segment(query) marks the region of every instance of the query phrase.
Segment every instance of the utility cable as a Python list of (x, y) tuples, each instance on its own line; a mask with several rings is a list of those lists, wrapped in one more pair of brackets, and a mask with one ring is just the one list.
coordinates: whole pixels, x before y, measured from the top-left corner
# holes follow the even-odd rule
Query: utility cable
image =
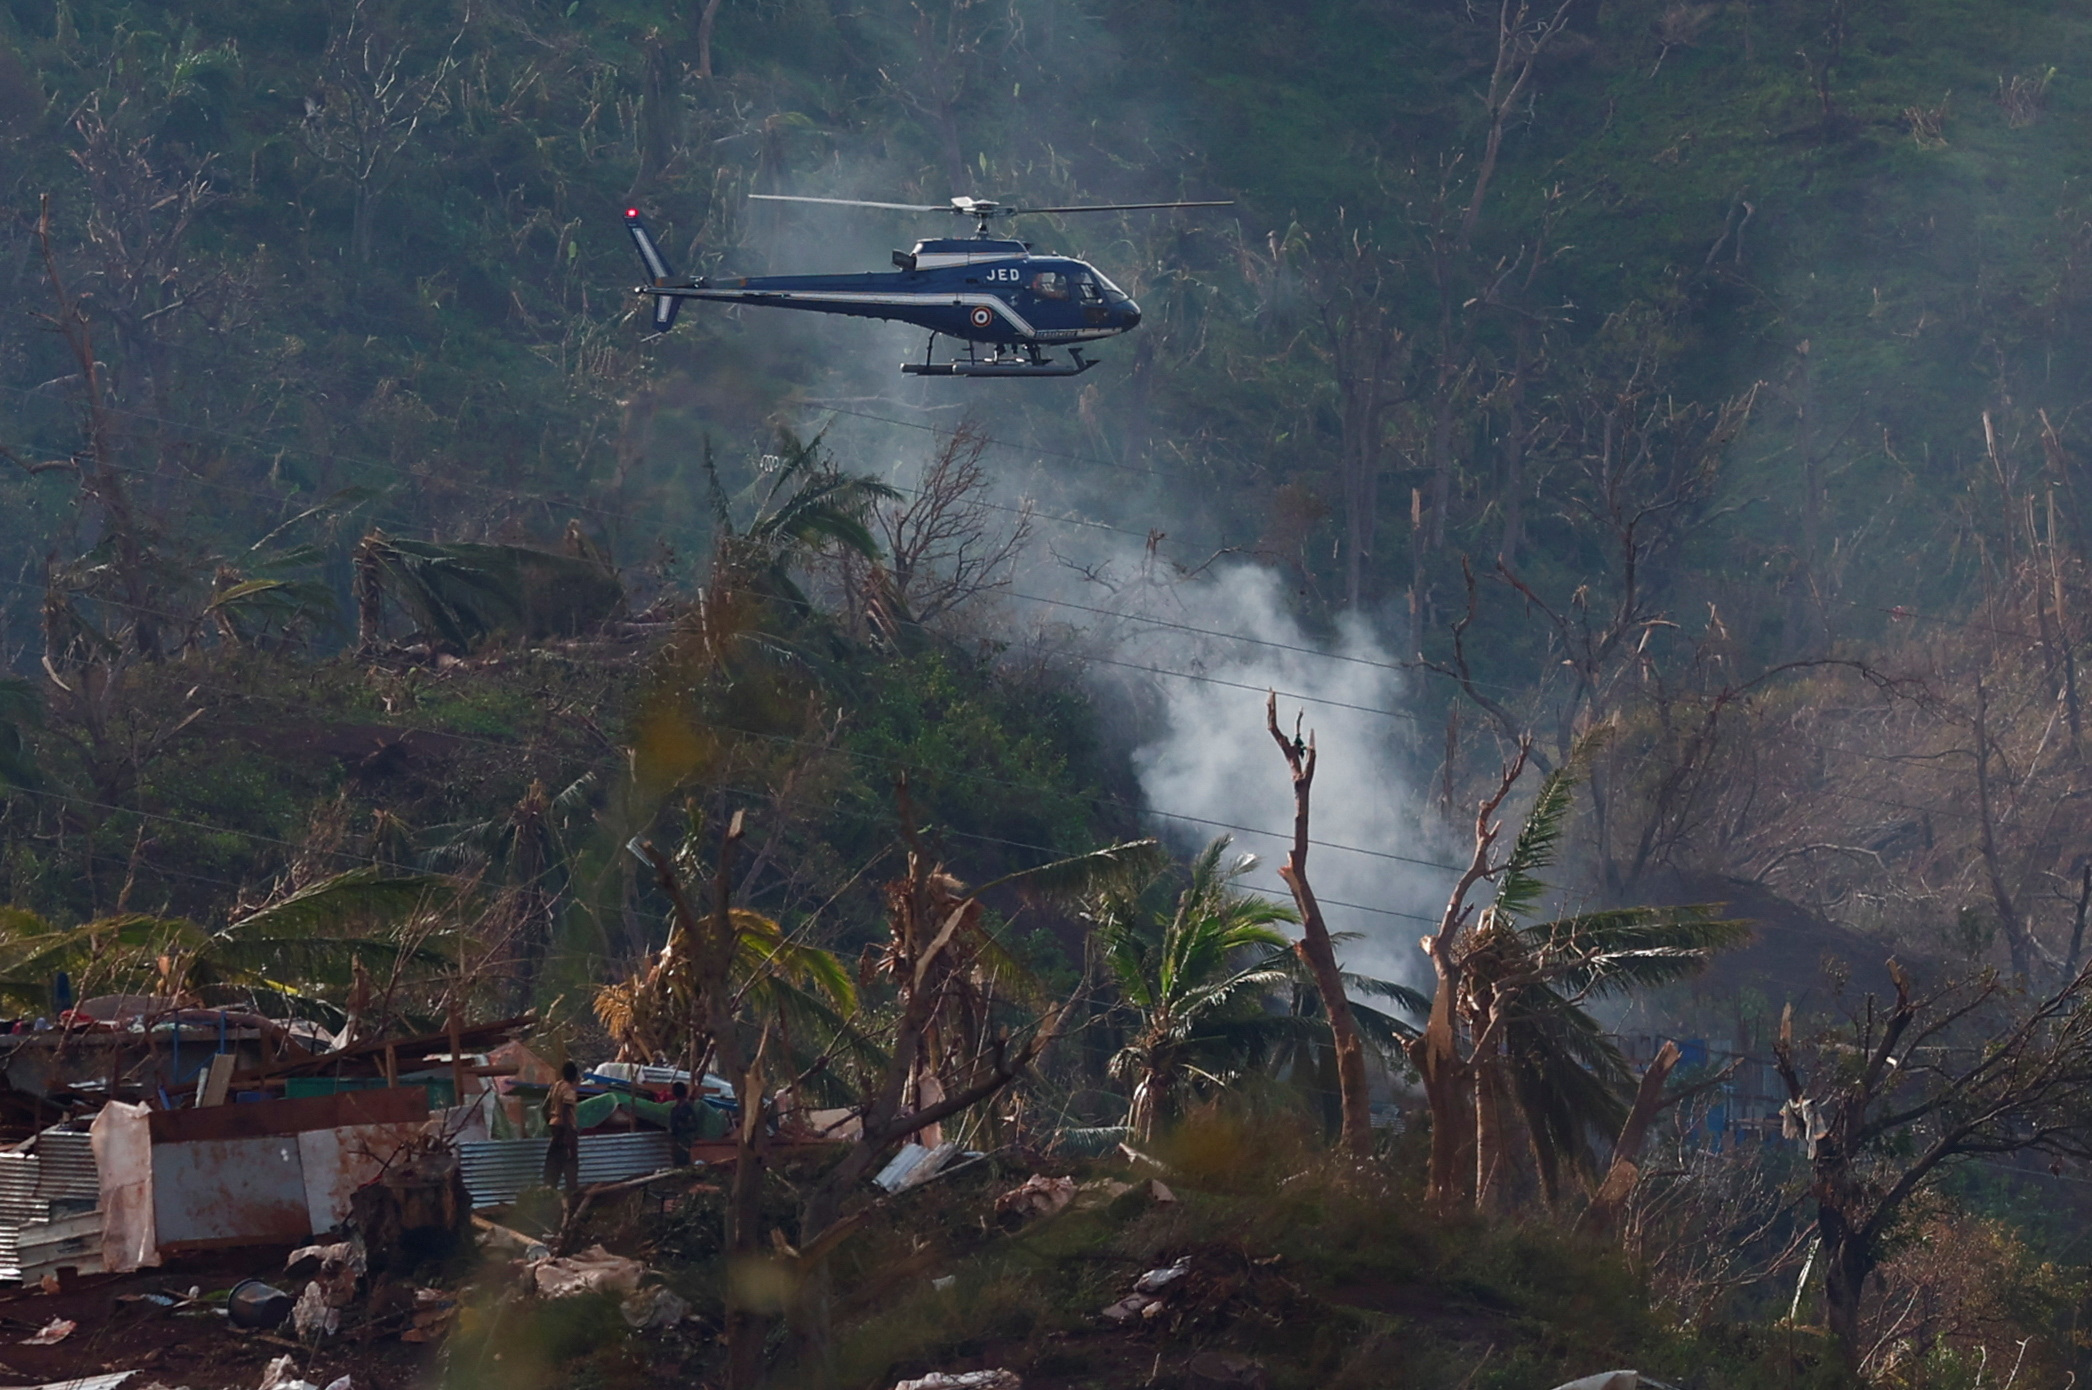
[[(809, 740), (726, 726), (726, 732), (904, 768), (913, 766), (903, 761)], [(1134, 816), (1148, 814), (1285, 840), (1286, 834), (1106, 799), (1105, 804)], [(937, 775), (977, 784), (998, 786), (1035, 795), (1043, 793), (1065, 800), (1089, 800), (1077, 793), (1059, 792), (975, 773), (944, 771)], [(1314, 846), (1460, 873), (1460, 866), (1322, 840), (1309, 841)], [(229, 687), (201, 685), (196, 687), (234, 698), (257, 699), (321, 714), (335, 713), (320, 705), (294, 702), (285, 697)], [(1168, 676), (1258, 692), (1266, 689), (1193, 673), (1112, 661), (1106, 663)], [(434, 728), (417, 731), (515, 752), (531, 751), (526, 745)], [(1413, 717), (1394, 712), (1281, 691), (1276, 693), (1293, 698), (1392, 717)], [(0, 579), (0, 584), (33, 591), (38, 587), (25, 581)], [(155, 610), (144, 610), (171, 623), (187, 620)]]

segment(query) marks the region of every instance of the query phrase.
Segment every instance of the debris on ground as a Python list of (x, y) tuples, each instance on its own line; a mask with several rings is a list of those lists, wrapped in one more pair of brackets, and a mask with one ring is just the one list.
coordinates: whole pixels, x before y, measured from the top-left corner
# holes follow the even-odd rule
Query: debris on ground
[(1169, 1266), (1146, 1271), (1135, 1284), (1135, 1291), (1144, 1294), (1158, 1294), (1165, 1288), (1190, 1272), (1189, 1258), (1185, 1257)]
[(296, 1372), (296, 1362), (292, 1356), (284, 1355), (269, 1362), (256, 1390), (320, 1390), (319, 1386), (298, 1376)]
[(545, 1241), (524, 1234), (475, 1214), (472, 1219), (474, 1227), (480, 1231), (485, 1245), (503, 1251), (511, 1256), (534, 1262), (548, 1258), (552, 1253)]
[(309, 1283), (294, 1305), (291, 1314), (292, 1325), (299, 1339), (309, 1344), (315, 1343), (323, 1337), (335, 1335), (339, 1330), (340, 1310), (329, 1303), (321, 1284), (315, 1281)]
[(359, 1239), (330, 1244), (305, 1246), (293, 1251), (285, 1266), (295, 1276), (311, 1276), (289, 1312), (297, 1336), (309, 1345), (339, 1332), (342, 1310), (348, 1308), (355, 1300), (366, 1266), (365, 1248)]
[(597, 1244), (576, 1256), (550, 1257), (533, 1262), (529, 1270), (537, 1294), (548, 1299), (558, 1299), (596, 1291), (607, 1291), (630, 1296), (647, 1270), (641, 1262), (612, 1254)]
[(1015, 1373), (1004, 1368), (962, 1373), (932, 1373), (922, 1378), (898, 1382), (892, 1390), (1022, 1390), (1022, 1379)]
[(77, 1329), (77, 1323), (63, 1318), (53, 1318), (33, 1335), (20, 1341), (18, 1345), (29, 1346), (51, 1346), (63, 1341)]
[(1135, 1184), (1108, 1178), (1097, 1178), (1081, 1184), (1075, 1190), (1075, 1204), (1078, 1210), (1088, 1210), (1106, 1206), (1120, 1197), (1135, 1190)]
[(1152, 1317), (1159, 1314), (1165, 1290), (1192, 1271), (1188, 1256), (1169, 1266), (1149, 1270), (1140, 1276), (1130, 1294), (1103, 1310), (1103, 1317), (1115, 1323), (1127, 1323), (1138, 1317)]
[(1207, 1350), (1192, 1357), (1185, 1369), (1185, 1390), (1268, 1390), (1269, 1376), (1262, 1364), (1250, 1358), (1225, 1352)]
[(958, 1151), (956, 1143), (940, 1143), (932, 1149), (912, 1142), (903, 1146), (872, 1181), (891, 1194), (925, 1182), (948, 1164)]
[(1210, 1244), (1183, 1254), (1170, 1265), (1150, 1269), (1137, 1277), (1129, 1294), (1101, 1311), (1105, 1320), (1121, 1326), (1162, 1321), (1173, 1333), (1194, 1325), (1226, 1327), (1248, 1319), (1276, 1327), (1284, 1321), (1287, 1309), (1298, 1304), (1303, 1296), (1300, 1288), (1276, 1273), (1277, 1256), (1255, 1260), (1230, 1247)]
[(995, 1201), (996, 1212), (1027, 1218), (1051, 1215), (1060, 1211), (1072, 1202), (1076, 1189), (1073, 1179), (1034, 1174), (1018, 1187), (1002, 1194)]
[(1177, 1201), (1174, 1192), (1159, 1179), (1130, 1182), (1109, 1178), (1096, 1178), (1073, 1188), (1074, 1204), (1077, 1210), (1093, 1210), (1108, 1206), (1131, 1194), (1137, 1194), (1138, 1198), (1157, 1205), (1165, 1205)]
[(689, 1316), (691, 1306), (667, 1287), (657, 1286), (636, 1291), (621, 1302), (621, 1315), (627, 1326), (635, 1330), (664, 1330), (675, 1326)]
[[(140, 1372), (134, 1369), (79, 1379), (53, 1382), (27, 1388), (27, 1390), (116, 1390)], [(159, 1382), (151, 1382), (141, 1390), (175, 1390)]]
[(1129, 1163), (1137, 1167), (1145, 1167), (1158, 1172), (1167, 1171), (1166, 1165), (1156, 1159), (1122, 1142), (1117, 1147), (1120, 1155)]
[[(322, 1390), (316, 1383), (297, 1376), (294, 1358), (287, 1355), (275, 1359), (268, 1364), (257, 1390)], [(324, 1390), (354, 1390), (352, 1375), (344, 1374), (329, 1382)]]
[(418, 1343), (436, 1341), (444, 1335), (457, 1312), (457, 1303), (455, 1298), (441, 1290), (423, 1287), (414, 1291), (410, 1327), (400, 1335), (403, 1342)]
[[(278, 1328), (291, 1313), (296, 1301), (292, 1295), (259, 1279), (247, 1279), (233, 1287), (226, 1302), (229, 1320), (237, 1327), (261, 1330)], [(164, 1306), (174, 1306), (178, 1300), (145, 1294), (144, 1298)]]

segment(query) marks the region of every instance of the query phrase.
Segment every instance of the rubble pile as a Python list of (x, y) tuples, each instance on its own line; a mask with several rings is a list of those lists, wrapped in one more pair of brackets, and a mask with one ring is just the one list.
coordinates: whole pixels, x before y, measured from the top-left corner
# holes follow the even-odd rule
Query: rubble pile
[(1279, 1257), (1252, 1258), (1232, 1246), (1208, 1244), (1186, 1252), (1168, 1264), (1139, 1274), (1125, 1296), (1100, 1311), (1107, 1324), (1124, 1327), (1161, 1327), (1173, 1334), (1199, 1329), (1226, 1329), (1255, 1324), (1275, 1328), (1284, 1324), (1288, 1310), (1306, 1301), (1302, 1289), (1278, 1273)]

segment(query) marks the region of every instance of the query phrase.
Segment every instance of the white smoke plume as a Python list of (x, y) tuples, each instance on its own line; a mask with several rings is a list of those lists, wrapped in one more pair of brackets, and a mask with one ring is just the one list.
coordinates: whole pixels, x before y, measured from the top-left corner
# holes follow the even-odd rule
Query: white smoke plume
[(1290, 902), (1276, 871), (1290, 846), (1293, 800), (1286, 764), (1266, 729), (1266, 691), (1277, 690), (1282, 727), (1290, 734), (1298, 713), (1317, 744), (1319, 763), (1313, 791), (1309, 876), (1333, 932), (1357, 933), (1339, 948), (1347, 968), (1416, 985), (1426, 971), (1416, 940), (1441, 911), (1453, 878), (1445, 848), (1426, 829), (1403, 749), (1415, 743), (1402, 672), (1363, 618), (1342, 619), (1334, 644), (1316, 639), (1292, 616), (1279, 573), (1259, 565), (1233, 564), (1181, 582), (1063, 586), (1057, 620), (1086, 629), (1084, 647), (1102, 701), (1138, 721), (1134, 763), (1157, 834), (1185, 853), (1224, 833), (1261, 862), (1243, 884)]

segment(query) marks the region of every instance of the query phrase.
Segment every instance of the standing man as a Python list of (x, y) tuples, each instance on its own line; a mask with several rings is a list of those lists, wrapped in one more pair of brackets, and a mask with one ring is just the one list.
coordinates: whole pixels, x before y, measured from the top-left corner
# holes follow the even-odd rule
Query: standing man
[(577, 1192), (580, 1186), (576, 1107), (578, 1103), (578, 1067), (570, 1060), (562, 1064), (560, 1078), (551, 1085), (543, 1107), (550, 1143), (545, 1159), (542, 1180), (544, 1186), (557, 1188), (563, 1182), (570, 1194)]
[(691, 1145), (702, 1137), (703, 1126), (697, 1104), (690, 1097), (688, 1084), (677, 1080), (672, 1087), (673, 1102), (669, 1117), (669, 1130), (674, 1161), (679, 1168), (691, 1165)]

